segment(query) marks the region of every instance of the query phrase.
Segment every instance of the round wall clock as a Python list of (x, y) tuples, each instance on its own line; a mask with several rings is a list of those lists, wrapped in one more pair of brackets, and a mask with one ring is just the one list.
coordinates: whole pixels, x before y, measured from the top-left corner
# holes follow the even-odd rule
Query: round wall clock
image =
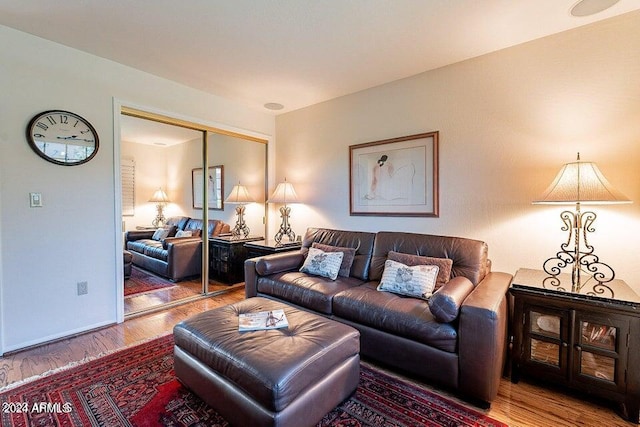
[(59, 165), (71, 166), (85, 163), (92, 159), (97, 153), (99, 145), (98, 135), (94, 127), (84, 118), (74, 113), (61, 110), (50, 110), (38, 114), (32, 118), (27, 127), (26, 134), (29, 145), (38, 155), (46, 160)]

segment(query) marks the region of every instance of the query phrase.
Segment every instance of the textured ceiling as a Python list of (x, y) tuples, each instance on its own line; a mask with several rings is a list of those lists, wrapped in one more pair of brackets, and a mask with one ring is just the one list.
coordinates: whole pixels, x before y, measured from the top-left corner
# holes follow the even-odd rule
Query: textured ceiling
[(372, 87), (640, 8), (639, 0), (621, 0), (608, 10), (588, 17), (574, 18), (569, 12), (576, 0), (214, 0), (55, 0), (0, 0), (0, 24), (23, 31), (145, 71), (265, 111), (263, 104), (270, 102), (283, 103), (285, 112)]

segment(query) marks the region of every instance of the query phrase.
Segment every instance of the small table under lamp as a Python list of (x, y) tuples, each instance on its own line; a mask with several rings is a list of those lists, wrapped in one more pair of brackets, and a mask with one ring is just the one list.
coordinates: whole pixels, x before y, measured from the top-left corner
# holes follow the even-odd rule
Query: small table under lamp
[(242, 233), (246, 239), (249, 235), (250, 229), (246, 224), (244, 219), (245, 205), (249, 203), (253, 203), (254, 199), (250, 196), (246, 187), (239, 183), (233, 187), (229, 195), (223, 202), (237, 205), (235, 209), (237, 217), (237, 220), (235, 226), (231, 232), (234, 238), (239, 238), (241, 233)]
[(287, 205), (287, 203), (297, 203), (298, 201), (297, 195), (293, 186), (291, 183), (287, 182), (286, 177), (284, 182), (278, 184), (272, 195), (268, 200), (267, 203), (281, 203), (284, 205), (279, 209), (282, 220), (279, 230), (274, 237), (277, 244), (281, 244), (282, 238), (286, 235), (292, 243), (295, 239), (295, 234), (291, 228), (289, 222), (289, 218), (291, 209)]
[[(588, 243), (587, 233), (595, 231), (592, 225), (597, 216), (594, 212), (588, 211), (581, 212), (581, 204), (616, 204), (633, 203), (628, 198), (611, 186), (593, 162), (582, 162), (578, 152), (577, 161), (565, 164), (542, 196), (533, 204), (575, 204), (575, 212), (567, 210), (563, 211), (560, 216), (564, 224), (561, 231), (568, 231), (568, 237), (566, 242), (561, 244), (560, 249), (556, 256), (548, 259), (543, 264), (544, 271), (552, 277), (557, 277), (565, 267), (572, 265), (572, 292), (579, 292), (592, 278), (597, 282), (593, 286), (593, 293), (601, 294), (607, 289), (613, 297), (613, 290), (606, 285), (614, 279), (616, 273), (609, 265), (601, 261), (598, 256), (594, 254), (594, 247)], [(588, 277), (587, 281), (582, 282), (581, 273), (585, 273)]]
[(168, 197), (164, 191), (160, 187), (153, 195), (149, 202), (153, 202), (156, 203), (157, 214), (155, 219), (152, 221), (152, 225), (156, 227), (160, 227), (164, 226), (166, 219), (163, 213), (164, 208), (170, 201)]

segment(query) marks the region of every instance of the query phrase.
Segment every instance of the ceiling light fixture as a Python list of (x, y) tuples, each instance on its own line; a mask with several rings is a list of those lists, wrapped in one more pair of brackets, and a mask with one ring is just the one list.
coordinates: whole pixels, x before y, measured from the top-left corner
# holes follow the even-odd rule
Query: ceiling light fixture
[(264, 108), (271, 110), (281, 110), (285, 107), (282, 105), (283, 104), (270, 102), (271, 103), (266, 103), (264, 104)]
[(577, 17), (583, 17), (592, 15), (603, 11), (611, 7), (620, 1), (618, 0), (579, 0), (570, 10), (571, 15)]

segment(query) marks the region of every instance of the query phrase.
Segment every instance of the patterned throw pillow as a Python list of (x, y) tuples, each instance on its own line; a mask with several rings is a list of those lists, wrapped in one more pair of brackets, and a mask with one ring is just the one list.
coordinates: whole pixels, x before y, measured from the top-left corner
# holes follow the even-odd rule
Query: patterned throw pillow
[(450, 279), (453, 264), (453, 260), (446, 258), (441, 258), (409, 254), (392, 251), (388, 252), (388, 259), (402, 263), (408, 266), (423, 265), (428, 265), (437, 266), (439, 270), (435, 288), (436, 291), (443, 285), (447, 283)]
[(386, 291), (402, 295), (428, 300), (431, 296), (435, 286), (438, 273), (438, 267), (423, 265), (409, 266), (392, 260), (386, 259), (385, 265), (381, 280), (377, 290), (382, 291)]
[(343, 252), (325, 252), (319, 249), (311, 247), (308, 252), (308, 254), (300, 271), (310, 274), (329, 278), (329, 279), (334, 280), (337, 278), (343, 258)]
[(333, 246), (317, 243), (316, 242), (312, 243), (312, 248), (316, 248), (326, 252), (341, 252), (344, 254), (340, 269), (337, 275), (344, 277), (349, 277), (351, 268), (356, 254), (356, 249), (352, 248)]
[(154, 233), (152, 237), (152, 239), (157, 241), (161, 241), (167, 238), (171, 232), (176, 227), (172, 226), (168, 226), (166, 227), (162, 227), (157, 229)]

